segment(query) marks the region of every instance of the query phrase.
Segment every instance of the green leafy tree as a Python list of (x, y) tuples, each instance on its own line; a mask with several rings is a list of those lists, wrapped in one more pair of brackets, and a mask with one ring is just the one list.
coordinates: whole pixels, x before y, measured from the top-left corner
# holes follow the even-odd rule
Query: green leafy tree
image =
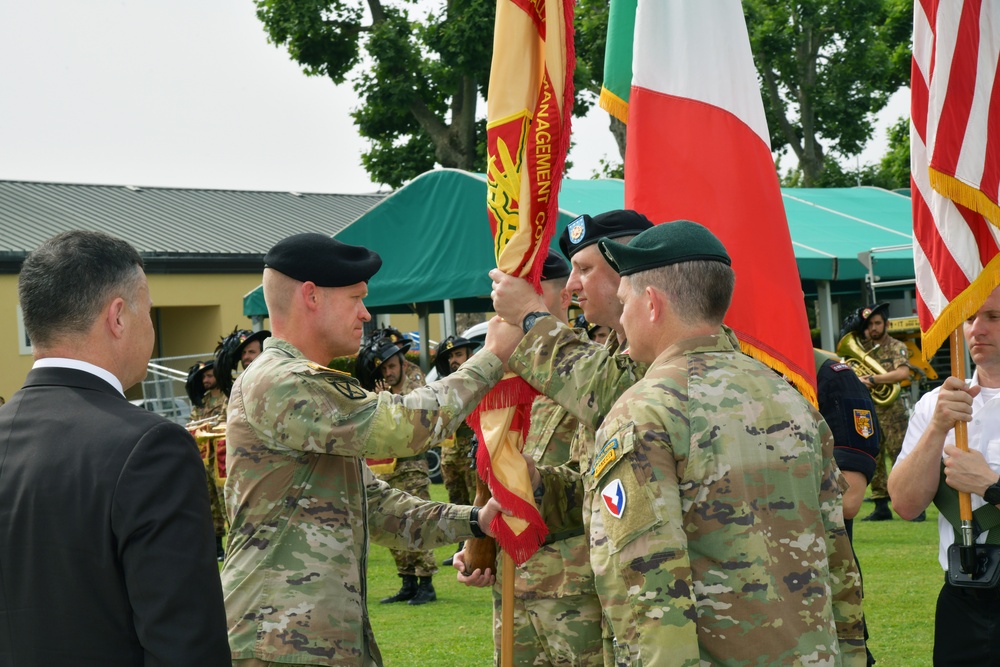
[[(884, 107), (892, 93), (908, 81), (912, 24), (912, 3), (907, 0), (743, 0), (751, 43), (760, 80), (773, 151), (792, 150), (800, 165), (799, 185), (811, 188), (841, 181), (845, 174), (828, 155), (823, 143), (829, 145), (829, 151), (844, 157), (857, 155), (872, 135), (872, 116)], [(824, 170), (835, 172), (824, 177)]]
[[(360, 135), (369, 141), (369, 148), (362, 156), (362, 164), (373, 180), (395, 187), (437, 165), (472, 170), (484, 170), (486, 137), (484, 100), (487, 91), (492, 52), (496, 0), (321, 0), (255, 0), (257, 15), (264, 26), (270, 42), (286, 49), (307, 75), (327, 77), (339, 85), (349, 78), (360, 100), (352, 116)], [(591, 62), (599, 47), (589, 41), (600, 33), (598, 80), (603, 72), (603, 35), (599, 15), (586, 23), (584, 34), (577, 36), (577, 46), (586, 54), (578, 59), (576, 82), (580, 90), (573, 113), (584, 114), (595, 99), (584, 84), (592, 79)], [(579, 0), (600, 13), (598, 0)], [(603, 25), (606, 32), (607, 6), (603, 6)]]
[(878, 165), (876, 177), (874, 184), (887, 189), (910, 188), (910, 123), (908, 118), (902, 116), (889, 130), (888, 135), (889, 143), (887, 151)]
[(370, 147), (361, 160), (373, 180), (395, 187), (438, 163), (446, 167), (481, 170), (485, 160), (485, 123), (477, 115), (478, 99), (485, 94), (489, 74), (495, 4), (492, 0), (445, 0), (419, 19), (410, 18), (424, 5), (412, 0), (255, 0), (258, 15), (271, 42), (286, 49), (307, 75), (328, 77), (340, 85), (353, 73), (352, 82), (360, 103), (352, 115), (360, 134), (370, 141)]

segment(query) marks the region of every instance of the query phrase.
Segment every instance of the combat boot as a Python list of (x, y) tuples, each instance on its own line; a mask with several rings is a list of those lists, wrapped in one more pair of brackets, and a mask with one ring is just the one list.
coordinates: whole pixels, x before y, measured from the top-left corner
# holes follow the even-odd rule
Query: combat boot
[(224, 561), (225, 557), (225, 550), (223, 544), (223, 537), (219, 536), (216, 536), (217, 560), (220, 562)]
[(892, 520), (892, 513), (889, 507), (889, 499), (875, 499), (875, 509), (866, 517), (861, 520), (866, 521), (883, 521)]
[(379, 603), (392, 603), (412, 600), (418, 591), (417, 578), (415, 575), (400, 575), (402, 579), (402, 586), (399, 592), (392, 596), (384, 598)]
[(431, 602), (436, 601), (436, 594), (432, 582), (432, 576), (422, 577), (419, 578), (419, 583), (416, 594), (409, 600), (408, 604), (413, 605), (419, 605)]

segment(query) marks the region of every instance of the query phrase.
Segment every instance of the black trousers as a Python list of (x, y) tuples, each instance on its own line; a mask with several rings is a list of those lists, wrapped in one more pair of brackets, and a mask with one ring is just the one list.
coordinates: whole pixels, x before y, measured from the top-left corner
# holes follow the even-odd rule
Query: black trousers
[(977, 589), (953, 586), (945, 581), (937, 602), (935, 623), (934, 660), (935, 667), (955, 666), (970, 667), (1000, 665), (1000, 589)]

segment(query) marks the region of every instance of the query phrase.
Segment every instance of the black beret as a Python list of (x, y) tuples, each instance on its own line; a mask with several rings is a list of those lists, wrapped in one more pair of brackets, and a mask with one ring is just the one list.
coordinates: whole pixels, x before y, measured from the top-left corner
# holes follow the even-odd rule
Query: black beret
[(264, 257), (265, 266), (301, 282), (312, 282), (320, 287), (341, 287), (369, 281), (381, 267), (382, 260), (378, 254), (363, 247), (345, 244), (325, 235), (314, 233), (302, 233), (285, 238), (273, 246)]
[(570, 223), (560, 236), (559, 243), (560, 248), (566, 257), (570, 258), (581, 249), (594, 243), (603, 238), (617, 238), (623, 236), (636, 235), (654, 226), (644, 215), (632, 210), (613, 210), (592, 217), (588, 215), (581, 215)]
[(600, 250), (611, 266), (622, 276), (673, 264), (692, 261), (717, 261), (731, 266), (731, 260), (721, 241), (707, 228), (695, 222), (681, 220), (658, 225), (636, 236), (627, 245), (604, 239), (599, 241)]
[(550, 248), (544, 263), (541, 278), (542, 281), (552, 280), (569, 276), (571, 272), (571, 268), (568, 262), (558, 253)]

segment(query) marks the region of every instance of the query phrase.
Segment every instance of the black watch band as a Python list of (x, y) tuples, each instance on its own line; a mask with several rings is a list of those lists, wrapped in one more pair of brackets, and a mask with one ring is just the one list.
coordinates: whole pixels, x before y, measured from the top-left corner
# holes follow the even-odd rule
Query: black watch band
[(995, 505), (1000, 505), (1000, 480), (999, 480), (985, 490), (982, 497), (988, 503)]
[(522, 320), (522, 328), (525, 334), (534, 326), (538, 318), (547, 316), (551, 313), (540, 311), (528, 313)]
[(470, 527), (473, 536), (477, 538), (483, 538), (487, 536), (480, 526), (478, 518), (480, 509), (479, 507), (473, 506), (470, 515)]

